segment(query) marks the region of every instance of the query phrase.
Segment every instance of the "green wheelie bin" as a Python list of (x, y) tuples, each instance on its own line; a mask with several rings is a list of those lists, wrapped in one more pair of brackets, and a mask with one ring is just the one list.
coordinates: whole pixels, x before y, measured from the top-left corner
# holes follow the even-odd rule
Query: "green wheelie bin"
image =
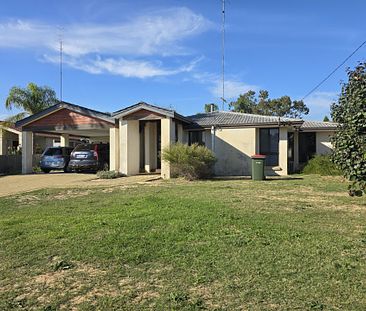
[(265, 162), (266, 156), (264, 155), (256, 154), (251, 157), (252, 161), (252, 180), (264, 180), (265, 178), (264, 172)]

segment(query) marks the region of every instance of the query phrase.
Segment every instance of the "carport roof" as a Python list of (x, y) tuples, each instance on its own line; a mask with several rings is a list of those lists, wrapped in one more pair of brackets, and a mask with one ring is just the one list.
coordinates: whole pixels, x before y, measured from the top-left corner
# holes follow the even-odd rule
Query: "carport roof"
[(43, 117), (61, 109), (67, 109), (74, 112), (91, 117), (97, 118), (110, 123), (114, 124), (114, 118), (112, 118), (110, 113), (105, 113), (94, 110), (73, 104), (63, 101), (50, 107), (38, 113), (32, 115), (16, 122), (15, 126), (18, 128), (22, 127), (26, 125)]

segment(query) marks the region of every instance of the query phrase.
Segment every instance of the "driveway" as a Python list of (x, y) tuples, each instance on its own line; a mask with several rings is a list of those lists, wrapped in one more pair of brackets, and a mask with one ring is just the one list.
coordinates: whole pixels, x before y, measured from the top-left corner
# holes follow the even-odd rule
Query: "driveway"
[(105, 180), (97, 179), (96, 174), (84, 174), (60, 173), (54, 172), (56, 173), (44, 174), (17, 175), (7, 176), (0, 176), (0, 197), (8, 196), (31, 191), (49, 188), (76, 188), (83, 187), (81, 188), (100, 187), (110, 187), (128, 185), (146, 182), (153, 180), (159, 179), (161, 175), (141, 175)]

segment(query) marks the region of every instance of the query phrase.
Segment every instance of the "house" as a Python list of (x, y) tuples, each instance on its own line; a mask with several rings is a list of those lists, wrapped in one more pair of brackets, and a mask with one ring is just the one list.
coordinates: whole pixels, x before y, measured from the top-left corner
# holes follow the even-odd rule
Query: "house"
[(23, 158), (22, 169), (23, 173), (31, 173), (31, 165), (33, 133), (46, 133), (60, 136), (60, 142), (63, 147), (69, 145), (71, 136), (85, 137), (92, 141), (105, 141), (110, 143), (110, 169), (129, 175), (139, 174), (141, 172), (160, 172), (163, 178), (170, 178), (170, 164), (161, 160), (161, 150), (176, 142), (204, 144), (214, 152), (218, 160), (215, 166), (215, 175), (251, 175), (251, 155), (260, 153), (266, 155), (266, 173), (276, 175), (286, 175), (297, 170), (314, 154), (325, 154), (331, 151), (330, 137), (334, 133), (337, 124), (329, 122), (313, 122), (297, 119), (273, 117), (223, 111), (198, 114), (191, 116), (184, 116), (172, 110), (152, 105), (142, 102), (111, 113), (105, 113), (68, 103), (62, 102), (17, 122), (16, 126), (22, 129), (22, 140)]
[(5, 125), (4, 121), (0, 121), (0, 155), (5, 155), (12, 154), (16, 153), (20, 144), (21, 136), (21, 132), (13, 126), (11, 125)]

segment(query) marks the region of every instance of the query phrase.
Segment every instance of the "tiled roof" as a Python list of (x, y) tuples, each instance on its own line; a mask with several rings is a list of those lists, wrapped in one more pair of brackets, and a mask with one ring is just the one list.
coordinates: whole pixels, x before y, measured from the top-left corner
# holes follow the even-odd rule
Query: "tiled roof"
[(193, 115), (186, 118), (190, 119), (194, 123), (191, 127), (209, 127), (213, 125), (222, 126), (239, 126), (262, 125), (273, 125), (278, 124), (278, 122), (284, 123), (302, 124), (303, 121), (300, 119), (284, 118), (283, 117), (279, 118), (274, 116), (267, 116), (251, 114), (235, 112), (221, 111), (217, 111), (210, 113), (204, 113)]
[(306, 130), (317, 129), (334, 130), (336, 129), (338, 124), (334, 122), (330, 122), (314, 121), (304, 121), (304, 122), (300, 128), (301, 129)]

